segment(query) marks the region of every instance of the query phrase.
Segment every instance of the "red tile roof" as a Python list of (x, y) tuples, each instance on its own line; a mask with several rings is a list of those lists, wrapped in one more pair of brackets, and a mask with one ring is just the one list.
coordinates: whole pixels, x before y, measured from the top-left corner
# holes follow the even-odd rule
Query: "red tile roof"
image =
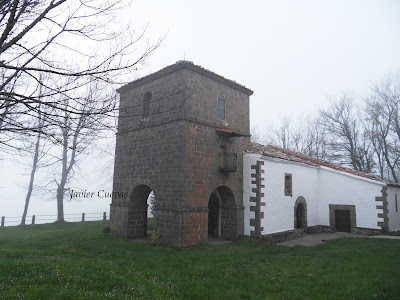
[(322, 166), (350, 174), (358, 176), (385, 183), (391, 186), (400, 187), (400, 184), (389, 181), (373, 175), (343, 167), (343, 166), (326, 161), (316, 158), (310, 156), (302, 153), (296, 152), (278, 147), (271, 145), (264, 145), (256, 143), (251, 143), (251, 148), (250, 153), (260, 154), (271, 157), (285, 160), (295, 162), (301, 163), (314, 166)]
[(249, 134), (245, 134), (237, 131), (234, 131), (226, 129), (216, 129), (217, 133), (222, 134), (228, 135), (232, 137), (249, 136), (250, 136)]

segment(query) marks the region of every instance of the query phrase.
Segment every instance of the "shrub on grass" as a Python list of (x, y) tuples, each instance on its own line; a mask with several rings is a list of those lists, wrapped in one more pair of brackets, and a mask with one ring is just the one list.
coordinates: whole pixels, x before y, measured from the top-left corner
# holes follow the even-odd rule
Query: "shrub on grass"
[(155, 246), (158, 246), (160, 243), (162, 239), (163, 235), (162, 233), (158, 232), (157, 232), (152, 235), (152, 240), (151, 244)]
[(103, 228), (103, 232), (104, 236), (106, 236), (110, 234), (111, 232), (111, 230), (109, 226), (107, 226)]

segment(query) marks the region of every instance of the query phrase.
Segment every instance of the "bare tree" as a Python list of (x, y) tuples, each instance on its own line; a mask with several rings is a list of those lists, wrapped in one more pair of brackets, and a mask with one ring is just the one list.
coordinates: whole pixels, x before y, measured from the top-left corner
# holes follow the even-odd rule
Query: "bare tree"
[[(64, 197), (65, 193), (68, 189), (67, 184), (74, 175), (74, 169), (78, 160), (78, 156), (88, 149), (93, 141), (100, 133), (105, 122), (104, 120), (100, 122), (99, 118), (105, 118), (99, 115), (92, 115), (90, 112), (95, 109), (98, 105), (99, 100), (104, 103), (111, 100), (108, 94), (102, 95), (103, 90), (99, 88), (94, 84), (89, 87), (86, 94), (83, 95), (78, 108), (82, 113), (76, 118), (70, 117), (74, 114), (65, 110), (60, 118), (61, 120), (58, 129), (58, 134), (54, 133), (59, 139), (59, 144), (61, 147), (62, 154), (58, 161), (57, 167), (55, 171), (59, 174), (55, 180), (56, 184), (57, 212), (57, 222), (64, 222)], [(59, 101), (66, 107), (70, 106), (70, 98), (64, 98)]]
[[(103, 1), (99, 0), (0, 0), (0, 66), (3, 77), (0, 88), (0, 142), (10, 147), (16, 147), (5, 133), (34, 134), (39, 131), (46, 135), (51, 131), (44, 131), (29, 119), (38, 117), (40, 103), (41, 117), (56, 120), (47, 108), (51, 108), (58, 116), (65, 111), (72, 118), (79, 120), (81, 114), (106, 114), (116, 107), (97, 106), (92, 112), (81, 112), (80, 98), (72, 96), (71, 90), (78, 89), (94, 81), (101, 81), (109, 83), (117, 83), (142, 62), (155, 50), (159, 42), (152, 45), (143, 41), (144, 31), (136, 33), (128, 26), (114, 30), (112, 25), (125, 4), (120, 0)], [(33, 90), (38, 83), (46, 92), (40, 100)], [(52, 101), (57, 94), (70, 99), (67, 104)], [(47, 74), (55, 79), (44, 81), (40, 80), (40, 74)], [(66, 81), (75, 83), (64, 86)]]
[(366, 105), (361, 111), (356, 107), (354, 98), (347, 93), (342, 93), (337, 99), (331, 99), (330, 105), (327, 109), (321, 110), (318, 116), (313, 118), (302, 118), (297, 121), (282, 119), (280, 127), (267, 129), (263, 132), (258, 128), (252, 128), (253, 141), (273, 145), (319, 158), (346, 165), (356, 170), (368, 173), (376, 173), (383, 178), (387, 178), (396, 182), (400, 181), (400, 78), (400, 74), (389, 76), (384, 80), (372, 87), (370, 96), (366, 100)]
[(400, 117), (399, 113), (400, 99), (400, 75), (391, 75), (378, 84), (373, 85), (371, 94), (367, 100), (366, 110), (366, 118), (370, 125), (368, 127), (367, 132), (374, 146), (375, 153), (379, 166), (380, 175), (384, 177), (385, 170), (389, 171), (389, 178), (399, 183), (400, 163)]
[[(38, 170), (42, 167), (46, 167), (49, 162), (44, 159), (49, 149), (46, 144), (47, 144), (42, 135), (42, 128), (44, 128), (45, 124), (45, 120), (42, 116), (42, 110), (40, 107), (41, 103), (39, 101), (37, 110), (38, 114), (36, 122), (37, 122), (36, 127), (41, 129), (37, 131), (36, 135), (28, 138), (24, 137), (20, 138), (18, 142), (19, 142), (21, 146), (18, 152), (19, 156), (18, 163), (23, 164), (26, 162), (20, 159), (22, 157), (31, 156), (33, 161), (29, 163), (30, 172), (30, 176), (27, 193), (25, 198), (25, 202), (23, 214), (21, 220), (21, 226), (25, 225), (26, 219), (31, 197), (33, 192), (34, 186), (35, 176)], [(37, 94), (38, 92), (38, 99), (41, 100), (41, 96), (43, 93), (42, 87), (39, 84)], [(42, 76), (40, 80), (44, 80)]]
[(267, 137), (266, 139), (267, 134), (266, 132), (262, 130), (262, 128), (255, 126), (254, 125), (251, 129), (251, 141), (255, 143), (266, 144), (267, 142)]
[(329, 154), (331, 160), (343, 164), (348, 165), (356, 170), (368, 173), (372, 172), (374, 165), (373, 153), (371, 144), (362, 130), (362, 125), (360, 119), (357, 115), (354, 103), (354, 99), (347, 93), (343, 93), (338, 100), (332, 99), (329, 108), (320, 111), (320, 121), (328, 138)]
[(252, 141), (263, 144), (271, 144), (285, 149), (289, 149), (294, 151), (298, 151), (298, 147), (300, 143), (301, 137), (298, 133), (302, 130), (296, 126), (301, 126), (301, 124), (296, 123), (286, 118), (282, 118), (280, 124), (281, 125), (277, 128), (271, 126), (264, 129), (253, 127), (251, 131), (252, 133)]
[[(31, 196), (33, 191), (34, 183), (35, 176), (38, 169), (39, 165), (38, 166), (40, 160), (43, 156), (43, 152), (41, 150), (41, 143), (42, 137), (40, 129), (37, 134), (32, 153), (33, 157), (31, 168), (30, 179), (27, 194), (25, 200), (25, 202), (23, 214), (21, 220), (21, 225), (25, 225), (26, 218), (30, 201)], [(40, 109), (38, 109), (38, 113), (39, 115), (37, 121), (38, 122), (37, 127), (40, 128), (44, 125), (44, 120), (41, 116)]]
[(262, 143), (272, 144), (279, 147), (306, 154), (319, 159), (326, 159), (327, 153), (325, 135), (319, 120), (320, 119), (308, 117), (302, 117), (297, 121), (293, 121), (286, 119), (281, 119), (281, 124), (279, 128), (269, 128), (263, 133), (257, 129), (256, 133), (256, 137), (262, 137)]
[(296, 150), (292, 147), (293, 145), (292, 139), (293, 140), (295, 140), (299, 137), (293, 132), (292, 123), (287, 119), (283, 119), (281, 125), (278, 129), (274, 130), (273, 131), (277, 139), (278, 143), (282, 148), (287, 149), (291, 149)]
[(307, 131), (307, 136), (308, 144), (310, 144), (310, 149), (307, 153), (311, 156), (324, 160), (328, 159), (327, 140), (326, 134), (319, 118), (318, 117), (308, 121), (307, 126), (308, 130)]
[[(128, 24), (123, 28), (117, 27), (115, 23), (125, 5), (124, 0), (23, 0), (0, 0), (0, 69), (1, 73), (0, 92), (0, 145), (3, 151), (22, 148), (22, 144), (15, 137), (20, 136), (37, 138), (34, 149), (38, 149), (42, 137), (62, 147), (61, 172), (57, 185), (58, 220), (63, 221), (63, 196), (66, 184), (72, 175), (77, 155), (83, 152), (90, 143), (95, 131), (102, 126), (109, 129), (108, 117), (114, 117), (118, 103), (116, 95), (109, 93), (115, 83), (121, 83), (123, 78), (129, 81), (133, 72), (158, 46), (161, 41), (150, 43), (143, 40), (145, 29), (140, 32), (134, 32)], [(34, 175), (36, 171), (38, 155), (34, 155), (24, 215), (25, 217), (33, 187)], [(82, 93), (86, 86), (96, 87), (102, 90), (101, 97), (87, 99)], [(36, 89), (44, 91), (39, 97)]]

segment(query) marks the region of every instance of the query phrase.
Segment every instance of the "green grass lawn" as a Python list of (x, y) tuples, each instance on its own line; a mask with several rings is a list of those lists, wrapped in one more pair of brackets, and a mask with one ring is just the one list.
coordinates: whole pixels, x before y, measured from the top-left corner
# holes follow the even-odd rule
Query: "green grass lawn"
[(149, 217), (148, 219), (147, 217), (147, 230), (150, 231), (154, 230), (154, 219), (153, 217)]
[(396, 232), (391, 232), (383, 233), (382, 235), (398, 236), (400, 236), (400, 231), (394, 231)]
[(248, 238), (243, 238), (231, 244), (216, 246), (202, 246), (183, 248), (157, 247), (114, 236), (104, 236), (101, 229), (108, 225), (107, 221), (53, 224), (0, 228), (0, 299), (169, 299), (173, 298), (186, 299), (389, 299), (400, 299), (400, 240), (364, 239), (339, 239), (311, 248), (291, 248), (269, 245), (264, 241)]

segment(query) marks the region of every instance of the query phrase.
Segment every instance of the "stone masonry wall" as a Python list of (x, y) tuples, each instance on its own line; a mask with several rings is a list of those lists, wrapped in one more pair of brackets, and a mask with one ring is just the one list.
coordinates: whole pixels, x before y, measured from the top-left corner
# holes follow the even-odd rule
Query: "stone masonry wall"
[(252, 192), (254, 196), (250, 197), (250, 203), (254, 205), (250, 205), (250, 211), (254, 212), (254, 218), (250, 219), (250, 226), (254, 226), (254, 230), (250, 230), (250, 236), (257, 237), (261, 237), (262, 233), (264, 229), (261, 224), (264, 217), (264, 213), (260, 207), (265, 206), (266, 203), (261, 200), (264, 199), (264, 193), (261, 192), (265, 186), (263, 183), (264, 180), (263, 175), (264, 171), (261, 166), (264, 165), (264, 161), (257, 161), (256, 165), (251, 165), (251, 170), (254, 170), (254, 173), (251, 174), (252, 181), (251, 182), (253, 187)]
[[(128, 192), (128, 198), (112, 198), (110, 225), (113, 232), (124, 236), (135, 237), (141, 236), (140, 231), (144, 224), (135, 224), (136, 220), (135, 215), (144, 214), (137, 201), (145, 202), (148, 198), (143, 195), (136, 199), (132, 199), (134, 189), (140, 185), (146, 185), (154, 192), (159, 205), (165, 209), (176, 209), (182, 205), (185, 197), (185, 189), (182, 184), (185, 177), (182, 158), (185, 154), (184, 124), (180, 104), (183, 98), (182, 74), (178, 72), (143, 85), (134, 88), (121, 93), (121, 103), (119, 123), (119, 130), (117, 135), (116, 154), (114, 172), (113, 191)], [(152, 92), (152, 98), (150, 104), (150, 115), (146, 117), (141, 116), (145, 92)], [(160, 219), (156, 226), (163, 228), (174, 225), (171, 219), (167, 225), (162, 223), (164, 219)]]
[[(116, 198), (112, 199), (110, 227), (114, 233), (125, 236), (139, 237), (143, 226), (136, 221), (144, 206), (137, 204), (146, 200), (144, 194), (135, 193), (138, 186), (143, 185), (154, 191), (157, 203), (155, 210), (156, 230), (163, 233), (165, 241), (178, 246), (184, 246), (207, 242), (208, 203), (211, 193), (218, 187), (222, 186), (230, 191), (229, 196), (223, 197), (222, 212), (229, 215), (221, 217), (224, 221), (222, 233), (224, 237), (233, 239), (243, 234), (243, 191), (242, 152), (249, 146), (249, 137), (230, 138), (217, 134), (216, 128), (229, 129), (249, 134), (249, 122), (248, 115), (249, 97), (245, 94), (197, 73), (190, 69), (182, 68), (159, 78), (139, 84), (134, 82), (121, 90), (121, 103), (114, 172), (113, 191), (128, 192), (128, 198)], [(229, 152), (238, 153), (238, 165), (237, 172), (229, 173), (218, 172), (220, 144), (226, 146)], [(222, 91), (226, 97), (226, 124), (216, 120), (217, 96)], [(147, 92), (151, 92), (150, 116), (141, 116), (144, 96)]]
[[(229, 129), (249, 135), (249, 96), (190, 70), (186, 70), (185, 84), (188, 88), (188, 100), (185, 104), (186, 134), (186, 154), (184, 167), (187, 175), (187, 195), (186, 202), (188, 206), (207, 208), (210, 195), (217, 187), (222, 186), (228, 187), (234, 195), (234, 200), (229, 201), (227, 197), (222, 197), (222, 237), (233, 239), (243, 234), (243, 161), (242, 152), (249, 147), (249, 136), (243, 137), (228, 137), (217, 133), (216, 128)], [(220, 146), (225, 146), (227, 152), (238, 154), (237, 167), (237, 172), (223, 173), (219, 172), (219, 152)], [(217, 120), (217, 98), (219, 93), (224, 93), (226, 101), (226, 122)]]

